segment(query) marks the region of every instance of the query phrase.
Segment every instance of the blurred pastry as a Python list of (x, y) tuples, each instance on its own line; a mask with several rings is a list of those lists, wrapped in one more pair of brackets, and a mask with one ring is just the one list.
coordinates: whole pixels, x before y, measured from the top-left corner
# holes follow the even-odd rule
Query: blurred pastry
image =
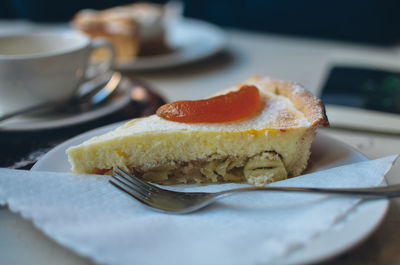
[(146, 3), (135, 3), (130, 5), (116, 7), (99, 11), (88, 9), (82, 10), (76, 14), (72, 21), (73, 25), (93, 38), (100, 37), (108, 38), (114, 46), (119, 60), (129, 60), (138, 56), (153, 55), (162, 53), (167, 51), (165, 23), (164, 15), (165, 11), (163, 5)]

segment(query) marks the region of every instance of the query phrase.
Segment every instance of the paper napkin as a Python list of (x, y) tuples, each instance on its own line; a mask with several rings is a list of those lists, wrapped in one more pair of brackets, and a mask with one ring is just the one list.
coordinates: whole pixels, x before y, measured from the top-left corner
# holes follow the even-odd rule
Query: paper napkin
[[(329, 230), (355, 207), (361, 200), (354, 198), (309, 194), (266, 192), (245, 193), (227, 198), (201, 211), (186, 215), (166, 214), (152, 211), (108, 183), (106, 176), (68, 174), (66, 173), (34, 172), (5, 169), (0, 169), (0, 205), (7, 204), (11, 211), (20, 213), (25, 218), (33, 221), (35, 225), (47, 235), (62, 245), (78, 253), (102, 264), (118, 265), (139, 265), (162, 264), (166, 265), (189, 264), (249, 265), (256, 264), (273, 264), (293, 251), (302, 247), (315, 237)], [(397, 156), (391, 156), (385, 158), (353, 164), (301, 176), (272, 184), (276, 186), (340, 187), (369, 187), (379, 185)], [(237, 184), (186, 187), (175, 187), (175, 189), (214, 191), (241, 186)]]

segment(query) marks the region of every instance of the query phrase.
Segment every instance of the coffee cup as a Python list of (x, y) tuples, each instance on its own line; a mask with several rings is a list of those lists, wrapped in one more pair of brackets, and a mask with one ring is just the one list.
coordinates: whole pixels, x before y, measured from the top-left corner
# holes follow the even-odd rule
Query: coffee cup
[[(111, 68), (115, 58), (115, 53), (111, 43), (104, 39), (96, 39), (92, 41), (88, 36), (76, 31), (67, 31), (65, 32), (33, 33), (27, 33), (7, 35), (0, 36), (0, 112), (4, 113), (50, 102), (64, 102), (73, 97), (79, 87), (88, 77), (88, 72), (95, 72), (99, 74), (107, 71)], [(89, 63), (92, 52), (100, 48), (109, 50), (109, 56), (100, 64), (94, 67)]]

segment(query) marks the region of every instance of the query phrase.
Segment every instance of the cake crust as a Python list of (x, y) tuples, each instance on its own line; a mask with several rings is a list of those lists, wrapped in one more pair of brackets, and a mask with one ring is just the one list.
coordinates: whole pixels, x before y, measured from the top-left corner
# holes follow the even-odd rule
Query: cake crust
[(297, 109), (304, 113), (306, 117), (311, 123), (311, 127), (322, 126), (327, 128), (330, 126), (326, 113), (325, 107), (321, 99), (315, 96), (298, 83), (287, 81), (278, 80), (267, 77), (262, 77), (258, 75), (253, 75), (249, 80), (249, 82), (259, 84), (262, 88), (267, 90), (277, 95), (281, 95), (288, 98), (294, 105)]

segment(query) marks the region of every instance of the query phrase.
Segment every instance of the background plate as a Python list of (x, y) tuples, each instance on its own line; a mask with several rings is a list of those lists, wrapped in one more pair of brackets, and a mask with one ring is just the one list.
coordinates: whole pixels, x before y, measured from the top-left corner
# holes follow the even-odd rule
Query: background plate
[(135, 60), (123, 62), (124, 61), (117, 61), (115, 68), (121, 70), (146, 70), (171, 67), (189, 63), (208, 57), (222, 50), (226, 44), (226, 39), (224, 31), (216, 26), (206, 22), (193, 19), (183, 18), (167, 27), (168, 32), (167, 36), (168, 42), (172, 50), (170, 53), (166, 54), (142, 57), (135, 58)]

